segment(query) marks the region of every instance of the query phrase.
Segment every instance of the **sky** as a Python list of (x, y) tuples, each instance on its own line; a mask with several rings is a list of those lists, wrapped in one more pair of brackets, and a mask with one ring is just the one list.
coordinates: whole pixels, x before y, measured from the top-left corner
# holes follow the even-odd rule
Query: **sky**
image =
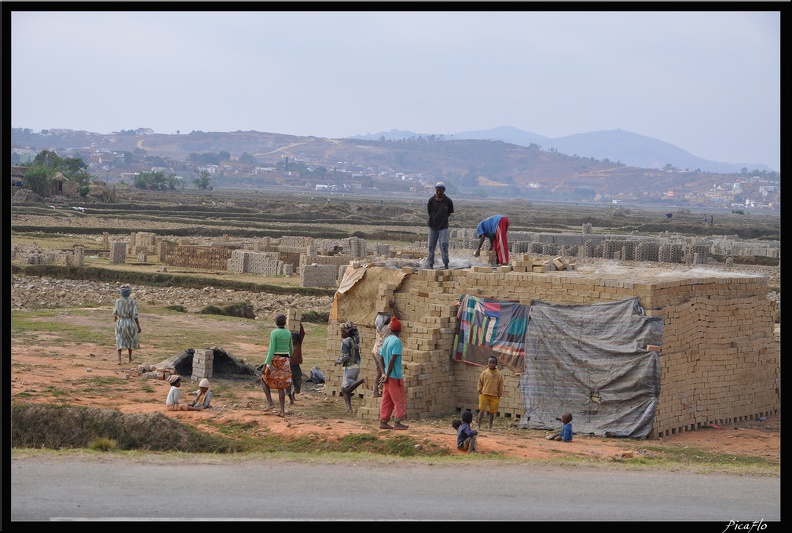
[(157, 3), (132, 4), (134, 11), (101, 11), (102, 4), (83, 3), (80, 11), (32, 10), (36, 2), (3, 14), (11, 19), (10, 58), (3, 67), (11, 88), (11, 127), (39, 130), (59, 128), (104, 133), (141, 128), (167, 133), (251, 131), (334, 138), (398, 130), (443, 135), (508, 126), (554, 138), (580, 133), (620, 129), (665, 141), (706, 160), (763, 164), (780, 172), (780, 4), (740, 11), (723, 2), (706, 4), (700, 11), (684, 11), (679, 4), (655, 4), (654, 11), (581, 9), (532, 11), (524, 3), (509, 11), (459, 9), (465, 3), (433, 4), (435, 11), (410, 11), (407, 4), (394, 11), (366, 11), (363, 3), (346, 4), (347, 11), (329, 10), (275, 11), (266, 9), (267, 3), (255, 3), (250, 11), (223, 11), (223, 4), (170, 3), (171, 11), (155, 11)]

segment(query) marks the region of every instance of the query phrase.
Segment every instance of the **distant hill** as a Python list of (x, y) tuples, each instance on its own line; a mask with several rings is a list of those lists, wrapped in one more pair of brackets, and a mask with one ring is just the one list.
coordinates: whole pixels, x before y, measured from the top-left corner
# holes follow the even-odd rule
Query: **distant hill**
[[(538, 145), (543, 150), (554, 149), (564, 154), (610, 161), (641, 168), (660, 169), (669, 164), (676, 168), (716, 173), (738, 173), (743, 167), (752, 170), (774, 170), (766, 165), (753, 163), (728, 163), (705, 160), (669, 143), (649, 137), (619, 129), (569, 135), (564, 137), (553, 138), (507, 126), (503, 126), (487, 130), (469, 131), (434, 136), (441, 137), (445, 140), (495, 140), (527, 147), (533, 144)], [(390, 130), (392, 131), (349, 137), (355, 139), (380, 140), (396, 140), (432, 136), (408, 131)]]
[[(425, 194), (439, 178), (445, 181), (456, 196), (519, 198), (540, 202), (625, 202), (714, 206), (763, 205), (776, 209), (780, 201), (780, 182), (777, 173), (748, 165), (746, 174), (734, 166), (732, 172), (711, 172), (685, 152), (669, 144), (626, 132), (602, 132), (552, 139), (511, 128), (448, 135), (423, 135), (402, 131), (339, 139), (249, 131), (159, 134), (143, 128), (104, 134), (62, 129), (37, 132), (22, 128), (11, 128), (11, 158), (23, 162), (32, 154), (49, 148), (63, 157), (79, 157), (89, 164), (89, 171), (107, 182), (126, 180), (134, 173), (166, 168), (190, 184), (200, 172), (211, 171), (213, 187), (239, 188), (286, 187), (313, 191), (318, 184), (336, 190), (366, 190), (386, 194)], [(598, 157), (582, 155), (575, 142), (606, 155)], [(638, 157), (651, 157), (650, 164), (638, 167), (624, 162)], [(485, 139), (459, 138), (479, 134)], [(494, 137), (507, 137), (511, 142)]]

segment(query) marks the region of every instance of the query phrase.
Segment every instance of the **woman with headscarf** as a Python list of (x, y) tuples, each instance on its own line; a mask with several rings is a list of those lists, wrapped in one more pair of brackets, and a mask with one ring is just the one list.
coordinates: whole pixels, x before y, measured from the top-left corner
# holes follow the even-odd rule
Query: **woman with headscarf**
[(285, 403), (286, 391), (290, 390), (292, 383), (292, 378), (290, 364), (290, 358), (294, 351), (294, 346), (291, 332), (285, 328), (287, 320), (285, 314), (277, 314), (275, 322), (277, 327), (271, 332), (268, 353), (262, 373), (262, 386), (267, 397), (268, 404), (265, 410), (270, 410), (273, 406), (270, 389), (278, 389), (280, 411), (276, 414), (281, 417), (285, 417)]
[(141, 329), (138, 318), (138, 310), (135, 300), (130, 298), (131, 290), (130, 286), (125, 284), (120, 287), (120, 293), (121, 297), (115, 300), (113, 315), (115, 324), (115, 334), (117, 349), (118, 360), (117, 364), (120, 365), (122, 361), (122, 351), (125, 347), (128, 351), (128, 359), (131, 364), (132, 360), (132, 353), (134, 349), (139, 349), (139, 336)]

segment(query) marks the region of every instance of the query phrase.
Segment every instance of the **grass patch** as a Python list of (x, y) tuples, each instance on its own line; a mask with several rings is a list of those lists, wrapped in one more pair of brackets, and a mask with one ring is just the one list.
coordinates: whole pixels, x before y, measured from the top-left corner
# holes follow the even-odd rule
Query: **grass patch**
[(309, 311), (302, 314), (302, 321), (304, 322), (322, 324), (327, 324), (329, 321), (330, 312), (325, 312)]
[(12, 406), (11, 427), (11, 442), (14, 447), (62, 449), (67, 448), (87, 448), (98, 439), (112, 439), (120, 450), (178, 451), (195, 452), (229, 453), (245, 451), (243, 446), (236, 442), (202, 433), (191, 427), (169, 418), (161, 413), (147, 414), (123, 414), (113, 410), (53, 405), (34, 405), (16, 404)]
[(199, 313), (202, 314), (210, 314), (227, 316), (251, 319), (255, 319), (255, 313), (252, 304), (245, 302), (237, 302), (220, 307), (209, 305), (203, 308)]
[[(11, 335), (15, 337), (22, 335), (39, 334), (53, 334), (68, 338), (69, 342), (80, 343), (91, 343), (96, 341), (96, 328), (80, 325), (63, 318), (65, 312), (60, 309), (49, 309), (45, 310), (23, 311), (11, 310)], [(93, 310), (77, 310), (71, 309), (65, 316), (76, 315), (88, 316), (97, 312)], [(107, 313), (103, 310), (102, 315)]]
[(358, 453), (404, 457), (439, 457), (451, 455), (449, 449), (419, 441), (407, 435), (398, 435), (381, 438), (373, 434), (348, 435), (337, 441), (314, 435), (291, 438), (272, 433), (266, 428), (259, 430), (255, 423), (231, 423), (218, 428), (224, 436), (208, 435), (187, 424), (172, 419), (160, 413), (148, 414), (123, 414), (113, 410), (53, 405), (29, 405), (17, 403), (12, 408), (11, 427), (12, 443), (15, 448), (45, 448), (52, 449), (87, 448), (108, 451), (114, 449), (125, 450), (180, 451), (198, 453), (267, 453), (284, 452), (314, 455), (318, 453)]
[(118, 444), (115, 440), (107, 438), (102, 437), (90, 442), (88, 446), (92, 450), (105, 452), (113, 450), (117, 448)]
[(778, 467), (773, 463), (761, 457), (745, 456), (707, 451), (686, 446), (673, 446), (660, 448), (650, 447), (644, 447), (653, 457), (647, 461), (666, 464), (677, 463), (701, 466), (707, 466), (754, 467), (764, 467), (769, 466)]

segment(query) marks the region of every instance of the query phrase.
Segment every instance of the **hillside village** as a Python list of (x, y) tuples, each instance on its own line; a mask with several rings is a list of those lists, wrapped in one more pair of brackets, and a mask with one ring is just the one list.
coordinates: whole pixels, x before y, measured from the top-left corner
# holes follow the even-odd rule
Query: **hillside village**
[[(83, 159), (95, 180), (117, 190), (135, 186), (139, 174), (159, 172), (172, 178), (173, 187), (180, 189), (196, 188), (196, 178), (205, 177), (205, 187), (261, 191), (273, 188), (319, 194), (401, 195), (423, 197), (431, 193), (434, 183), (442, 178), (448, 185), (449, 193), (459, 197), (522, 198), (529, 201), (556, 203), (570, 202), (597, 205), (656, 205), (660, 207), (695, 207), (732, 210), (750, 209), (780, 214), (780, 174), (744, 168), (739, 174), (716, 174), (694, 169), (679, 169), (668, 163), (662, 169), (643, 169), (606, 161), (492, 141), (423, 139), (404, 141), (372, 141), (344, 139), (325, 139), (253, 132), (213, 133), (193, 132), (189, 134), (163, 135), (144, 128), (105, 135), (67, 130), (46, 130), (39, 133), (17, 129), (12, 130), (12, 163), (18, 167), (32, 160), (40, 150), (52, 150), (62, 157), (77, 157)], [(12, 177), (12, 186), (21, 187), (19, 167)], [(73, 195), (68, 186), (61, 194)]]

